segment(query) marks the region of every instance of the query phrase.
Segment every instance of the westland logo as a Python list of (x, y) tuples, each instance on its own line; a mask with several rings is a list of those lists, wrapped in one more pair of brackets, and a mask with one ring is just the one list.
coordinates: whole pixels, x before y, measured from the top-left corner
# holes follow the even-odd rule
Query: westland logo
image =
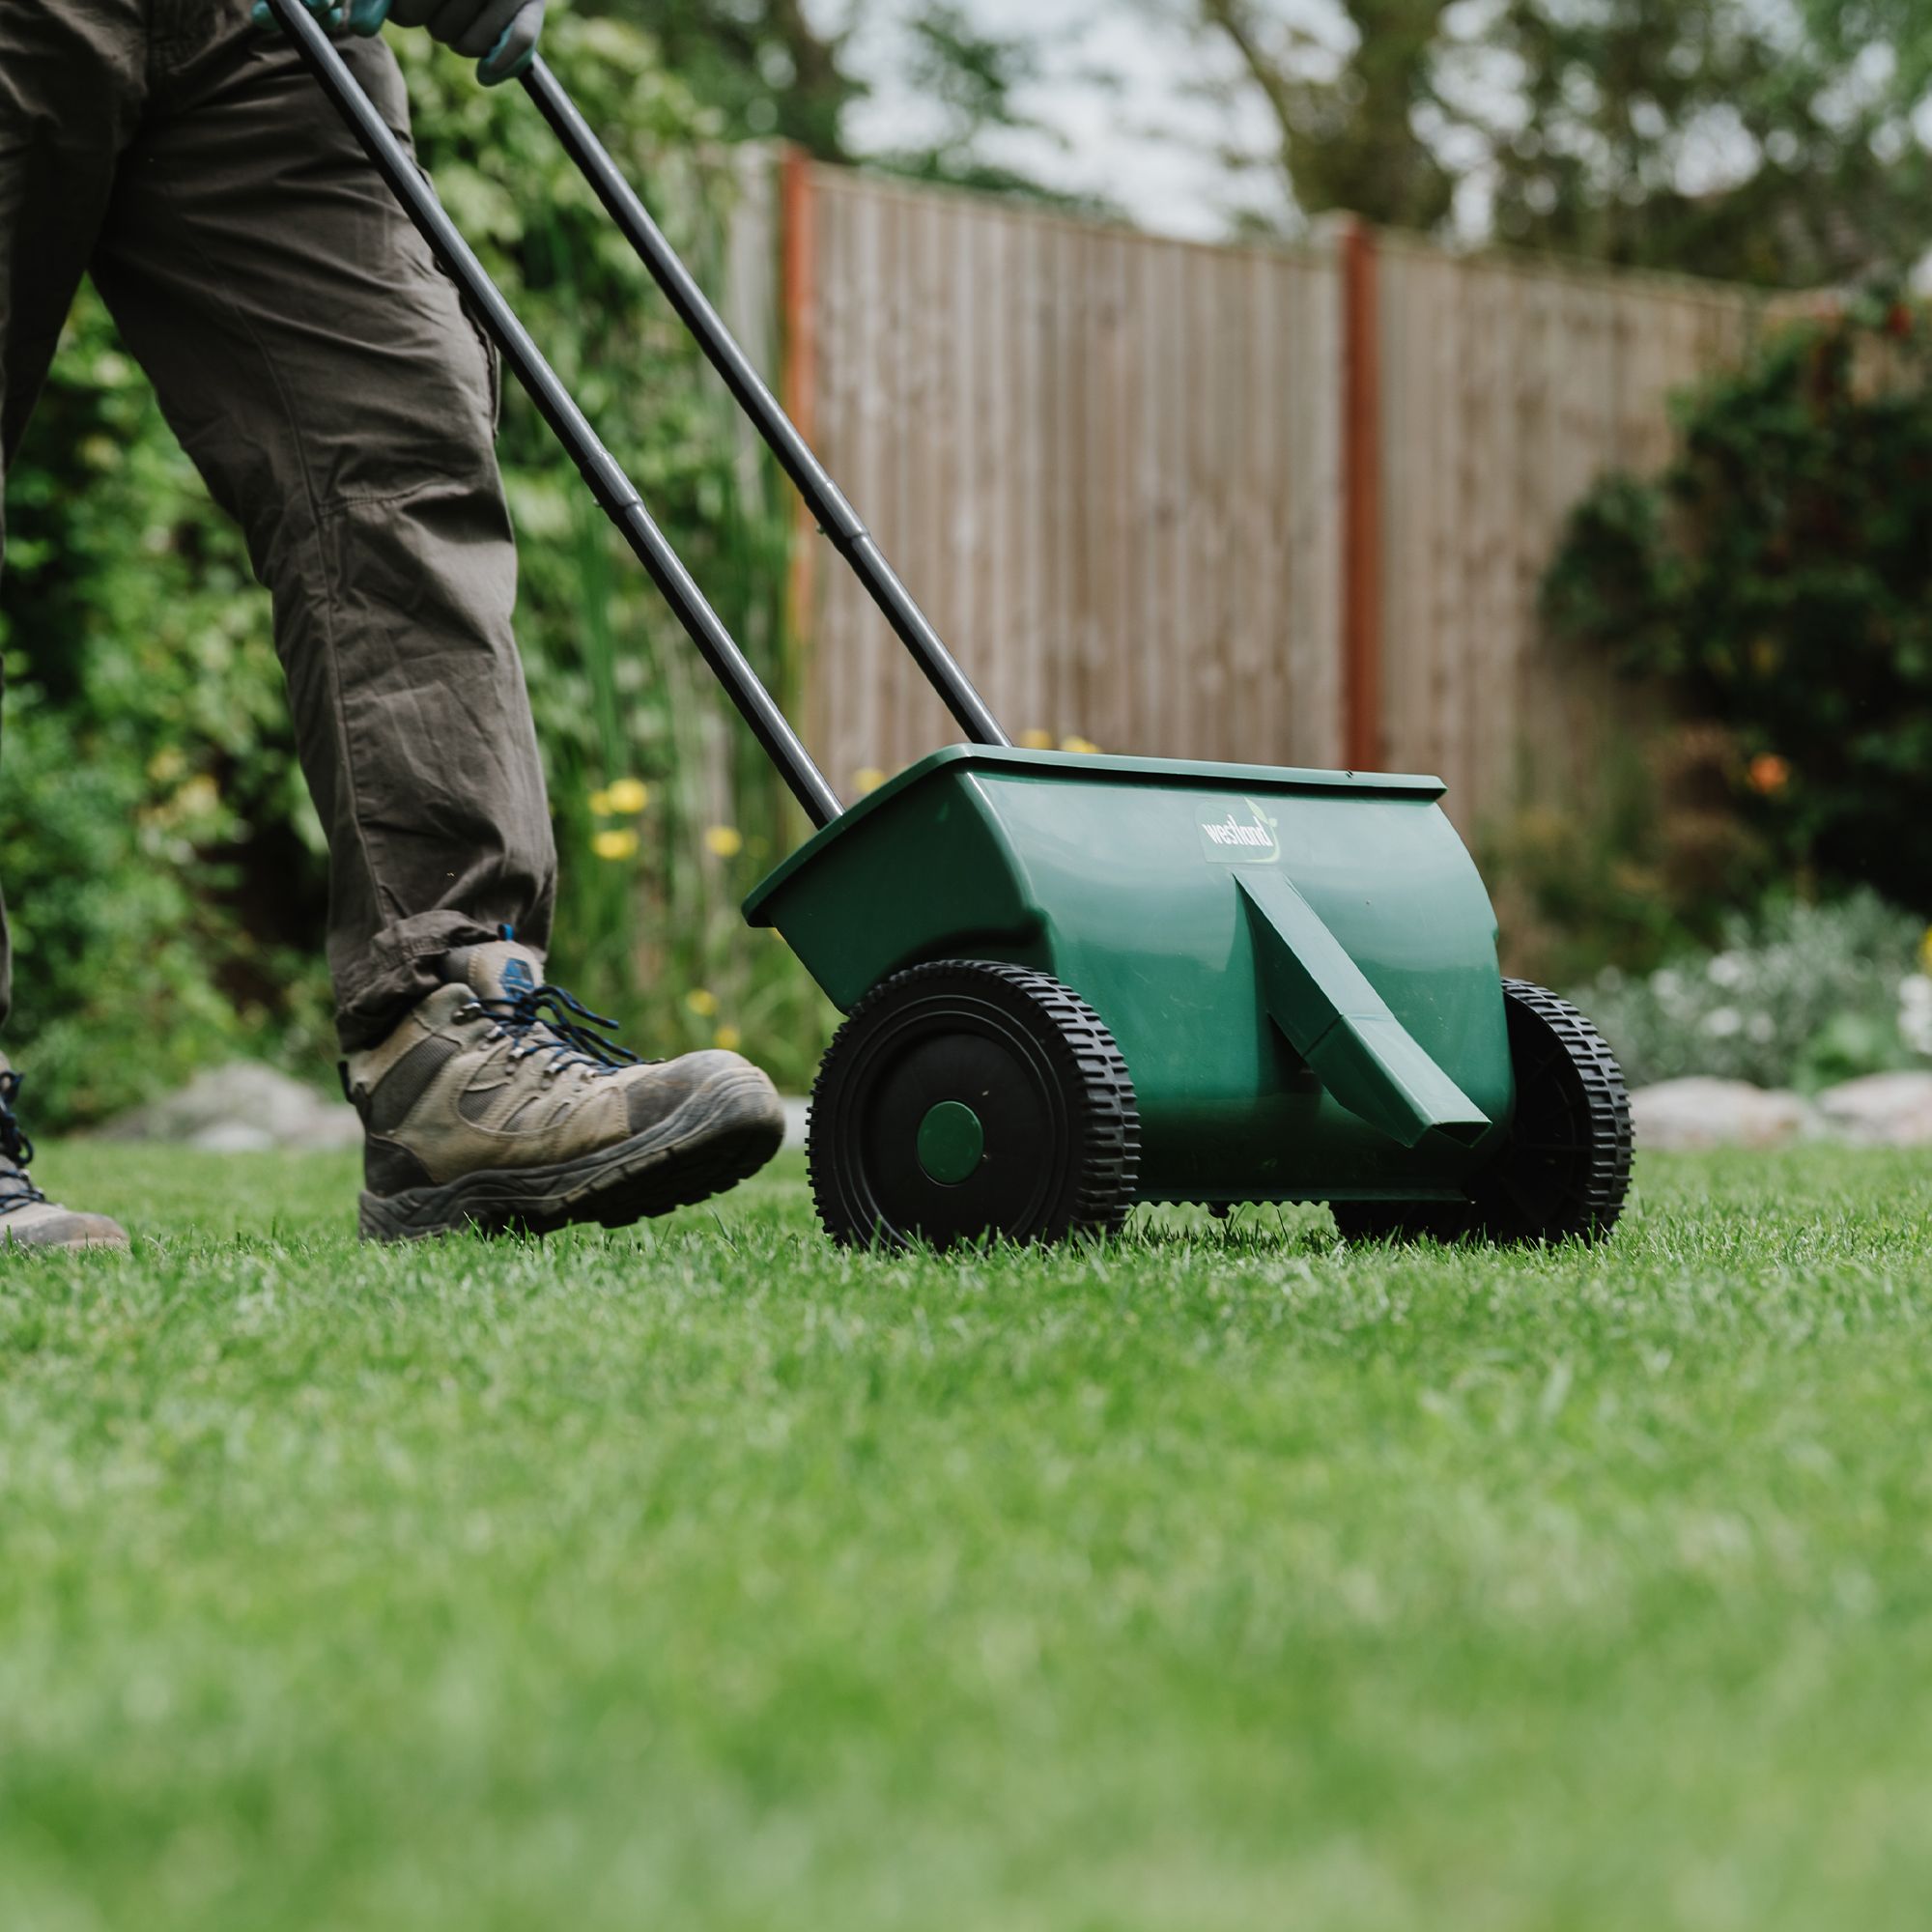
[(1280, 861), (1279, 821), (1250, 799), (1243, 801), (1248, 817), (1231, 810), (1224, 820), (1200, 823), (1204, 850), (1209, 858), (1236, 864), (1271, 864)]

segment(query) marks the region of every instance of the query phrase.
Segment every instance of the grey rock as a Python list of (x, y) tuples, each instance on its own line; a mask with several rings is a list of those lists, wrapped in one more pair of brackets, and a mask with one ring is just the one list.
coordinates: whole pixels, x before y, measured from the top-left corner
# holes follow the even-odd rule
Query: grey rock
[(1904, 1071), (1869, 1076), (1838, 1086), (1818, 1096), (1819, 1113), (1834, 1133), (1860, 1146), (1932, 1147), (1932, 1072)]
[(191, 1134), (185, 1144), (203, 1151), (230, 1153), (272, 1151), (280, 1144), (264, 1128), (244, 1121), (230, 1120), (216, 1122)]
[(274, 1150), (322, 1151), (358, 1147), (362, 1139), (361, 1122), (352, 1108), (269, 1066), (253, 1063), (238, 1063), (198, 1075), (183, 1090), (117, 1119), (99, 1130), (101, 1139), (170, 1143), (221, 1153)]
[(1820, 1120), (1804, 1098), (1795, 1093), (1762, 1090), (1744, 1081), (1691, 1076), (1634, 1093), (1631, 1100), (1638, 1149), (1671, 1151), (1692, 1151), (1724, 1148), (1772, 1149), (1792, 1145), (1817, 1134)]

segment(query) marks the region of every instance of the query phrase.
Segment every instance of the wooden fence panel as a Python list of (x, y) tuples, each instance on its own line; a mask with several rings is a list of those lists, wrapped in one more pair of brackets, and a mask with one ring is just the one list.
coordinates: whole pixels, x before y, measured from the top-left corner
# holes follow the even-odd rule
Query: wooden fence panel
[(1638, 714), (1600, 668), (1553, 646), (1538, 621), (1540, 585), (1573, 507), (1609, 469), (1655, 469), (1669, 457), (1671, 393), (1741, 355), (1766, 310), (1757, 297), (1719, 287), (1445, 254), (1421, 242), (1386, 237), (1381, 242), (1384, 754), (1391, 765), (1438, 773), (1450, 785), (1450, 810), (1470, 831), (1528, 801), (1586, 797), (1609, 742)]
[[(1340, 753), (1339, 297), (1335, 266), (1322, 252), (1221, 248), (1154, 240), (995, 203), (813, 169), (814, 425), (822, 455), (1009, 730), (1089, 739), (1109, 750), (1282, 763), (1331, 764)], [(836, 783), (849, 792), (862, 771), (895, 769), (958, 734), (847, 574), (823, 558), (806, 651), (807, 732)]]
[[(1351, 462), (1379, 463), (1379, 763), (1442, 776), (1457, 821), (1472, 833), (1529, 801), (1585, 801), (1610, 744), (1646, 716), (1601, 669), (1553, 648), (1538, 619), (1540, 584), (1571, 509), (1608, 469), (1655, 469), (1669, 456), (1671, 393), (1743, 355), (1758, 328), (1793, 308), (1721, 286), (1448, 253), (1414, 239), (1378, 236), (1373, 327), (1379, 369), (1373, 450), (1346, 447), (1345, 390), (1350, 297), (1338, 248), (1209, 248), (809, 164), (810, 265), (790, 292), (811, 311), (789, 320), (810, 353), (810, 426), (825, 459), (1008, 728), (1135, 753), (1318, 766), (1345, 763), (1347, 479)], [(838, 559), (823, 553), (810, 573), (800, 674), (807, 736), (842, 792), (959, 735)]]

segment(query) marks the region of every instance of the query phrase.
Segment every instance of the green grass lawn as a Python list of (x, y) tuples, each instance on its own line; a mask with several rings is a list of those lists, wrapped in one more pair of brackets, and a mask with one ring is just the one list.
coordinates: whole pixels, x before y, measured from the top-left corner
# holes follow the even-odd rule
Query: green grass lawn
[(0, 1265), (0, 1926), (18, 1928), (1918, 1928), (1932, 1880), (1932, 1161), (1835, 1153), (1643, 1164), (1636, 1214), (1606, 1253), (1344, 1250), (1321, 1212), (1243, 1217), (1231, 1234), (1172, 1216), (1103, 1253), (942, 1264), (842, 1257), (817, 1240), (795, 1167), (711, 1208), (629, 1236), (368, 1253), (351, 1238), (352, 1164), (66, 1147), (43, 1161), (45, 1181), (137, 1227), (138, 1253)]

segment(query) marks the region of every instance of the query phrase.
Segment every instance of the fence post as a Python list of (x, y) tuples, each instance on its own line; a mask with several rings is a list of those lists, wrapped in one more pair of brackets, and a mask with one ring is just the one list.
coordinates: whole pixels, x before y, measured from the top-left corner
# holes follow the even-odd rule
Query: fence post
[(1384, 761), (1381, 677), (1382, 618), (1381, 382), (1378, 243), (1374, 228), (1352, 217), (1344, 228), (1342, 243), (1344, 406), (1343, 738), (1350, 769), (1380, 771)]
[[(815, 195), (810, 156), (794, 144), (786, 144), (781, 154), (781, 199), (783, 349), (782, 404), (806, 440), (815, 446), (817, 374), (817, 246)], [(793, 544), (787, 604), (788, 629), (794, 647), (799, 689), (810, 687), (805, 671), (814, 621), (816, 542), (813, 518), (801, 497), (796, 499), (797, 539)]]

